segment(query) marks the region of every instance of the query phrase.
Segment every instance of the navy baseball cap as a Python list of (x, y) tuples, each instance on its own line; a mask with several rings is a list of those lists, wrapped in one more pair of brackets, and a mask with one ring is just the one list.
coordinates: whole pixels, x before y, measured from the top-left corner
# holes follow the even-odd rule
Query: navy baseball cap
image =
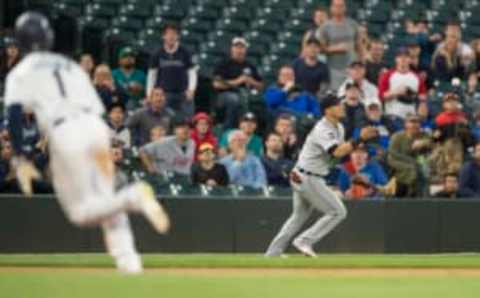
[(407, 48), (405, 47), (401, 47), (399, 48), (398, 48), (396, 52), (396, 56), (408, 56), (409, 54), (409, 52)]
[(341, 99), (334, 94), (330, 94), (328, 95), (322, 99), (321, 104), (323, 111), (325, 111), (329, 108), (341, 104)]

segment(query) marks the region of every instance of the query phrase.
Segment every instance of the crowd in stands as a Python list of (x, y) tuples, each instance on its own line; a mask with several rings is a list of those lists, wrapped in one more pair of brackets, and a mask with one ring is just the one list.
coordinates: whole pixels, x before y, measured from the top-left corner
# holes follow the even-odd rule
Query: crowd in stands
[[(404, 25), (409, 38), (395, 50), (394, 61), (385, 61), (385, 41), (369, 37), (367, 27), (346, 16), (345, 0), (332, 0), (329, 8), (321, 7), (312, 12), (313, 20), (312, 28), (304, 33), (301, 50), (295, 60), (278, 68), (278, 76), (275, 82), (266, 82), (256, 65), (249, 60), (247, 40), (240, 36), (233, 38), (229, 54), (214, 67), (211, 85), (215, 94), (209, 111), (200, 111), (194, 106), (197, 99), (198, 72), (192, 56), (179, 39), (179, 28), (169, 23), (163, 30), (163, 47), (153, 54), (146, 70), (137, 68), (135, 49), (127, 46), (118, 52), (118, 66), (112, 69), (108, 64), (97, 63), (89, 53), (78, 56), (78, 62), (89, 75), (107, 111), (105, 118), (111, 128), (112, 154), (117, 170), (117, 182), (119, 186), (140, 173), (145, 177), (155, 176), (213, 187), (236, 185), (260, 190), (266, 186), (289, 187), (289, 173), (293, 168), (306, 134), (300, 131), (305, 119), (319, 120), (323, 115), (319, 103), (326, 94), (333, 92), (342, 98), (346, 116), (343, 122), (347, 139), (359, 140), (361, 128), (371, 128), (377, 136), (367, 142), (358, 144), (352, 153), (333, 167), (327, 182), (348, 199), (382, 198), (378, 189), (393, 181), (396, 186), (395, 198), (467, 198), (480, 196), (480, 87), (478, 83), (480, 72), (480, 39), (467, 44), (462, 38), (462, 28), (455, 19), (447, 23), (442, 34), (431, 34), (427, 19), (407, 20)], [(36, 184), (37, 191), (48, 191), (48, 141), (42, 138), (31, 113), (26, 113), (23, 134), (25, 150), (44, 174), (45, 180)], [(0, 132), (0, 190), (5, 193), (18, 191), (10, 163), (12, 150), (7, 131), (4, 127)], [(0, 60), (0, 82), (4, 78), (20, 59), (21, 53), (13, 39), (9, 39)], [(246, 95), (252, 93), (262, 95), (268, 115), (259, 115), (245, 107)], [(269, 119), (267, 126), (260, 129), (259, 117)]]

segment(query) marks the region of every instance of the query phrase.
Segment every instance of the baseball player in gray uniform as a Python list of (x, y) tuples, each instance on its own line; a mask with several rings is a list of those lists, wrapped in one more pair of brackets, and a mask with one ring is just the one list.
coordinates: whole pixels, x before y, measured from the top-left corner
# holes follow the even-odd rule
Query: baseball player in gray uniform
[[(314, 209), (321, 210), (324, 214), (315, 224), (299, 235), (293, 241), (293, 246), (306, 256), (317, 257), (312, 246), (336, 227), (347, 215), (347, 211), (341, 200), (326, 184), (325, 179), (335, 160), (344, 157), (352, 151), (355, 145), (355, 141), (344, 141), (344, 128), (340, 122), (345, 114), (340, 98), (332, 94), (325, 97), (322, 101), (324, 116), (315, 126), (309, 134), (304, 144), (295, 167), (292, 171), (290, 178), (293, 191), (293, 212), (274, 239), (266, 252), (266, 256), (281, 256), (287, 247), (291, 239), (299, 231)], [(376, 130), (368, 126), (361, 131), (361, 140), (366, 140), (376, 135)]]

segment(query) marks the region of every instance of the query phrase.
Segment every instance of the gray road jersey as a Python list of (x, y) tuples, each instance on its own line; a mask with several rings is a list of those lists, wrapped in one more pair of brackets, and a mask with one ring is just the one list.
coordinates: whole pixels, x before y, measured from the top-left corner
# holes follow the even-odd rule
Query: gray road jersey
[(336, 127), (325, 118), (322, 118), (315, 126), (309, 134), (303, 146), (298, 159), (297, 166), (308, 171), (322, 175), (327, 175), (332, 162), (332, 158), (328, 151), (331, 148), (344, 142), (344, 129), (342, 124), (338, 123)]

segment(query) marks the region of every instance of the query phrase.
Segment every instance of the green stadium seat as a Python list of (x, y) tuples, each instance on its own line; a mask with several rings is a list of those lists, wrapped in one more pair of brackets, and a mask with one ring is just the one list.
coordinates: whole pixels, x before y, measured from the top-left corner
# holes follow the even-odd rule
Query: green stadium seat
[(227, 54), (229, 50), (229, 44), (231, 44), (227, 41), (223, 41), (223, 44), (218, 41), (209, 41), (205, 43), (203, 43), (200, 47), (201, 54), (202, 53), (206, 53), (211, 56), (223, 56)]
[(166, 19), (178, 21), (182, 20), (186, 15), (186, 12), (184, 8), (174, 5), (163, 5), (159, 6), (155, 6), (155, 16), (160, 16)]
[(208, 187), (208, 192), (210, 197), (218, 197), (225, 198), (229, 199), (233, 197), (234, 195), (233, 187), (229, 186), (230, 187), (220, 187), (216, 186), (218, 187)]
[(220, 10), (229, 5), (229, 0), (198, 0), (196, 4), (210, 7), (215, 7)]
[(208, 40), (221, 42), (219, 43), (224, 44), (226, 44), (231, 42), (234, 37), (236, 37), (236, 35), (234, 33), (226, 31), (220, 30), (216, 30), (214, 31), (209, 33), (208, 36)]
[(248, 0), (230, 0), (230, 1), (229, 5), (227, 5), (224, 7), (231, 6), (242, 7), (247, 8), (251, 10), (254, 10), (260, 6), (262, 6), (261, 0), (254, 1)]
[(161, 42), (162, 40), (162, 32), (159, 30), (153, 29), (149, 27), (146, 29), (142, 30), (138, 32), (138, 38), (143, 40), (150, 41), (154, 41)]
[(293, 59), (299, 55), (300, 54), (301, 44), (290, 44), (282, 42), (272, 45), (271, 52), (272, 54), (276, 54), (276, 55), (291, 59)]
[(281, 42), (289, 44), (297, 45), (301, 44), (303, 39), (303, 35), (301, 33), (293, 31), (284, 31), (278, 34), (278, 41)]
[(264, 197), (265, 193), (263, 188), (261, 188), (259, 189), (246, 186), (235, 186), (236, 194), (237, 197), (244, 198), (254, 197), (256, 198), (260, 197)]
[(300, 8), (293, 10), (291, 14), (291, 19), (297, 19), (304, 23), (308, 23), (309, 25), (309, 27), (312, 23), (312, 20), (313, 14), (311, 9), (303, 8), (305, 7), (300, 7)]
[(282, 187), (269, 185), (267, 188), (269, 196), (270, 197), (292, 197), (293, 193), (292, 188), (290, 187)]
[(261, 18), (254, 20), (251, 24), (250, 29), (253, 31), (258, 31), (266, 34), (270, 34), (275, 35), (281, 30), (282, 30), (282, 24), (279, 22), (275, 20), (271, 20), (263, 18)]
[(200, 198), (203, 197), (208, 196), (208, 192), (205, 186), (197, 185), (193, 185), (189, 183), (187, 184), (172, 184), (170, 185), (171, 193), (173, 196), (178, 196), (179, 198), (188, 197), (196, 197)]
[(247, 29), (247, 25), (245, 22), (232, 19), (228, 18), (223, 18), (217, 22), (217, 29), (231, 32), (238, 35), (242, 35)]
[(209, 22), (211, 21), (202, 20), (195, 18), (191, 17), (193, 18), (186, 18), (184, 22), (182, 22), (182, 28), (193, 32), (198, 32), (206, 34), (211, 31), (213, 27), (213, 23)]
[(144, 23), (141, 19), (129, 17), (124, 15), (114, 18), (111, 22), (112, 26), (132, 31), (136, 32), (141, 30), (144, 26), (145, 28)]
[(240, 6), (232, 6), (224, 8), (223, 13), (223, 17), (226, 18), (230, 19), (234, 21), (238, 21), (242, 22), (247, 23), (251, 20), (253, 15), (253, 11), (250, 7), (246, 6), (242, 6), (238, 5)]
[(83, 14), (83, 7), (81, 6), (70, 6), (67, 4), (60, 2), (58, 3), (54, 3), (53, 6), (53, 10), (58, 16), (58, 14), (62, 14), (74, 17), (74, 18), (78, 18), (82, 16)]
[(113, 7), (117, 7), (123, 4), (124, 4), (125, 1), (123, 0), (92, 0), (91, 2), (100, 4), (105, 5), (109, 5)]
[(124, 5), (120, 7), (119, 12), (121, 15), (125, 15), (131, 17), (139, 18), (140, 19), (144, 19), (149, 17), (153, 15), (152, 11), (152, 7), (147, 3), (148, 4), (143, 4), (139, 2), (140, 3), (134, 4), (132, 3)]
[(90, 4), (85, 7), (85, 12), (86, 16), (92, 16), (96, 18), (109, 18), (114, 17), (117, 13), (117, 9), (112, 7), (113, 6), (97, 3), (93, 3), (95, 4)]
[(290, 8), (278, 7), (266, 7), (262, 8), (257, 9), (257, 17), (259, 18), (263, 18), (280, 22), (286, 21), (284, 20), (287, 19), (290, 12)]
[(250, 45), (255, 45), (262, 46), (265, 50), (265, 52), (261, 54), (263, 55), (267, 54), (267, 48), (268, 50), (270, 46), (275, 40), (275, 38), (273, 34), (258, 32), (260, 31), (253, 30), (255, 31), (250, 31), (246, 34), (243, 36), (246, 38)]
[(220, 17), (220, 10), (216, 7), (200, 5), (199, 5), (192, 8), (189, 13), (189, 17), (195, 17), (195, 18), (208, 20), (213, 22), (214, 21)]
[(302, 20), (300, 19), (294, 19), (296, 18), (288, 20), (288, 21), (285, 26), (284, 29), (290, 31), (295, 32), (302, 35), (310, 28), (310, 23)]
[(160, 33), (167, 22), (169, 21), (164, 18), (159, 16), (153, 16), (155, 17), (148, 18), (145, 22), (146, 28), (160, 31)]
[(298, 1), (296, 0), (266, 0), (264, 4), (265, 7), (271, 7), (288, 8), (290, 9), (296, 6)]

